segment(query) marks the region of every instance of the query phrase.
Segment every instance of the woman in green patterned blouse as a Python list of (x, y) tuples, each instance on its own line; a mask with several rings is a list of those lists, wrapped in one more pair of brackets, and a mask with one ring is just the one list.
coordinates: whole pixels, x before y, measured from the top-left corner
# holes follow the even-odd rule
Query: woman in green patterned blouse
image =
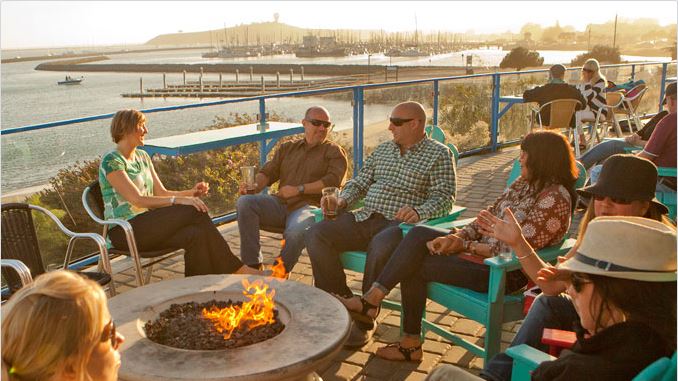
[[(140, 251), (154, 251), (169, 248), (181, 248), (185, 250), (185, 276), (212, 274), (243, 273), (260, 273), (244, 265), (231, 251), (227, 243), (212, 222), (207, 207), (200, 197), (206, 195), (210, 186), (204, 182), (197, 183), (192, 189), (181, 191), (166, 190), (154, 169), (151, 159), (145, 151), (136, 149), (144, 144), (144, 139), (147, 132), (145, 115), (136, 110), (121, 110), (116, 113), (111, 124), (111, 133), (113, 140), (117, 145), (115, 149), (103, 156), (99, 170), (99, 179), (105, 208), (103, 217), (127, 220), (132, 226), (137, 246)], [(116, 226), (110, 230), (109, 237), (114, 247), (127, 250), (127, 242), (123, 230)]]

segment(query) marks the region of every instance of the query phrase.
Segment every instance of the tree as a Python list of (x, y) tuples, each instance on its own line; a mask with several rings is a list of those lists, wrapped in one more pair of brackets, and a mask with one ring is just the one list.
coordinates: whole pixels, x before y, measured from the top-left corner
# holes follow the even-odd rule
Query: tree
[(577, 56), (571, 61), (571, 65), (578, 66), (583, 64), (587, 60), (591, 58), (595, 58), (601, 63), (609, 63), (613, 64), (622, 62), (621, 59), (618, 47), (614, 47), (601, 45), (595, 45), (591, 51), (581, 54)]
[(500, 64), (500, 68), (516, 68), (518, 71), (526, 67), (539, 66), (543, 66), (544, 58), (540, 56), (538, 52), (534, 51), (530, 51), (523, 47), (516, 47), (509, 52), (503, 59)]

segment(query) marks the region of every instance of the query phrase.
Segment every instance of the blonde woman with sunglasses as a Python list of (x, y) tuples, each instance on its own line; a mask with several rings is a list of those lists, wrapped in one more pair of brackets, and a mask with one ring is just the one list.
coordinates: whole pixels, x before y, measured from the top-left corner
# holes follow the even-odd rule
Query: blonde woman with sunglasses
[(596, 118), (599, 110), (601, 110), (603, 118), (607, 118), (609, 111), (605, 108), (606, 104), (605, 90), (607, 86), (607, 80), (600, 70), (600, 63), (595, 59), (591, 58), (584, 63), (581, 73), (582, 84), (578, 87), (587, 102), (586, 108), (575, 113), (576, 124), (577, 132), (581, 138), (580, 145), (586, 145), (584, 138), (582, 127), (582, 120), (592, 120)]
[(120, 364), (119, 346), (125, 338), (116, 332), (115, 325), (108, 310), (105, 293), (98, 284), (75, 273), (66, 271), (57, 271), (44, 274), (14, 294), (3, 309), (2, 320), (2, 379), (10, 381), (35, 380), (116, 381)]

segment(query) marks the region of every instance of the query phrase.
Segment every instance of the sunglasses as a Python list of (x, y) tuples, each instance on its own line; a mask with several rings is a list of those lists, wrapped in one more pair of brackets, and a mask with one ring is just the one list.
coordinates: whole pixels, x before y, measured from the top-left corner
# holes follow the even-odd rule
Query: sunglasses
[(583, 68), (582, 67), (582, 71), (590, 73), (593, 73), (594, 71), (594, 70)]
[(597, 201), (601, 202), (605, 200), (605, 198), (609, 198), (612, 202), (618, 204), (627, 205), (631, 204), (634, 200), (629, 200), (622, 198), (613, 197), (598, 195), (593, 195), (593, 198)]
[(100, 341), (103, 342), (110, 341), (112, 347), (116, 350), (120, 343), (118, 337), (115, 323), (112, 319), (104, 328), (103, 332), (102, 332)]
[(589, 279), (577, 273), (573, 273), (571, 276), (570, 281), (574, 290), (579, 294), (582, 290), (584, 285), (591, 282)]
[(317, 127), (323, 126), (325, 128), (330, 129), (334, 127), (334, 126), (335, 125), (328, 121), (319, 120), (315, 119), (308, 119), (306, 120), (314, 126)]
[(390, 117), (389, 120), (391, 123), (398, 127), (402, 126), (403, 124), (411, 121), (415, 119), (411, 118), (409, 119), (405, 119)]

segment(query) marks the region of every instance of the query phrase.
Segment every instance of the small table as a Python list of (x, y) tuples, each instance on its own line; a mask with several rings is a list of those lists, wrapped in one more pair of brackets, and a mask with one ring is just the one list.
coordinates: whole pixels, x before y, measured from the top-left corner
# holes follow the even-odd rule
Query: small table
[[(148, 140), (142, 148), (150, 155), (160, 154), (174, 156), (183, 155), (216, 149), (234, 145), (269, 139), (277, 139), (286, 136), (305, 132), (303, 126), (297, 123), (277, 122), (268, 122), (268, 128), (264, 131), (260, 131), (261, 124), (251, 124), (212, 130), (202, 131)], [(266, 145), (270, 148), (275, 142)]]
[(506, 104), (502, 110), (498, 113), (497, 119), (501, 118), (514, 104), (520, 104), (525, 103), (523, 96), (509, 95), (511, 96), (502, 96), (499, 98), (499, 102), (502, 103), (506, 103)]
[[(108, 303), (111, 314), (119, 330), (126, 338), (119, 349), (122, 363), (118, 379), (126, 381), (156, 381), (175, 380), (228, 381), (318, 380), (315, 370), (331, 361), (340, 351), (349, 334), (350, 318), (346, 309), (336, 298), (317, 288), (294, 281), (239, 275), (205, 275), (161, 281), (131, 290), (111, 298)], [(281, 321), (285, 324), (284, 330), (273, 338), (251, 345), (233, 349), (217, 350), (184, 350), (158, 344), (147, 338), (143, 327), (146, 321), (154, 319), (173, 303), (204, 302), (214, 299), (243, 300), (241, 283), (246, 277), (251, 283), (257, 279), (265, 279), (275, 291), (275, 301)]]

